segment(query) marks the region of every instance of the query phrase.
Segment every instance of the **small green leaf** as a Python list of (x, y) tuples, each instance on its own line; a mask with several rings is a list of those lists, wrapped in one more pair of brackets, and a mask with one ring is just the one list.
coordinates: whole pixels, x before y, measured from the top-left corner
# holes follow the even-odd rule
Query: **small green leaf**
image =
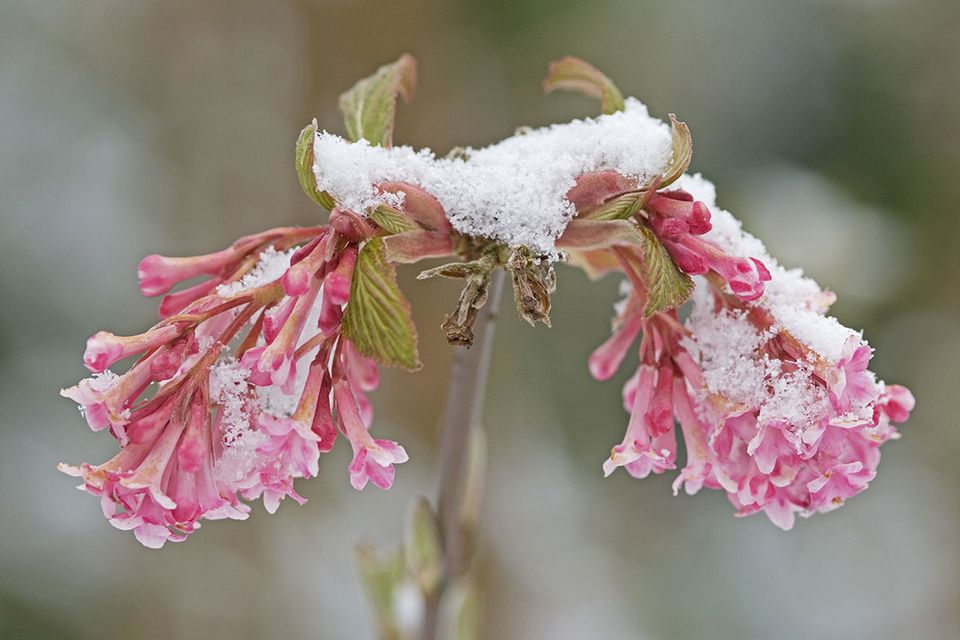
[(365, 139), (375, 146), (391, 147), (397, 97), (398, 93), (407, 103), (411, 100), (415, 91), (417, 66), (414, 58), (408, 54), (403, 54), (397, 61), (381, 67), (372, 75), (359, 81), (349, 90), (340, 96), (339, 107), (344, 116), (347, 135), (353, 141)]
[(385, 259), (384, 238), (372, 238), (360, 249), (351, 286), (351, 297), (343, 318), (343, 334), (353, 342), (360, 352), (384, 365), (405, 367), (410, 370), (418, 370), (421, 366), (417, 350), (417, 337), (410, 311), (410, 305), (397, 285), (395, 266)]
[(378, 551), (368, 543), (360, 543), (356, 549), (356, 557), (361, 581), (371, 604), (380, 638), (401, 638), (395, 615), (396, 595), (406, 579), (403, 554), (400, 550), (385, 552)]
[(443, 576), (443, 552), (439, 526), (436, 517), (427, 499), (420, 495), (412, 504), (409, 513), (405, 538), (405, 556), (407, 567), (424, 594), (429, 596), (435, 593)]
[(481, 605), (480, 598), (476, 587), (470, 579), (455, 582), (445, 591), (440, 606), (439, 626), (441, 631), (438, 637), (447, 638), (451, 640), (476, 640), (480, 639)]
[(307, 125), (300, 133), (295, 147), (295, 165), (300, 184), (303, 190), (308, 197), (328, 210), (332, 210), (336, 204), (333, 198), (328, 193), (318, 190), (315, 176), (313, 172), (314, 157), (313, 146), (318, 126), (315, 118), (311, 124)]
[(610, 114), (624, 110), (624, 98), (611, 79), (586, 61), (574, 56), (567, 56), (552, 62), (549, 66), (548, 73), (543, 82), (543, 88), (546, 94), (558, 89), (579, 91), (589, 96), (600, 98), (602, 114)]
[(640, 270), (641, 276), (647, 288), (647, 302), (643, 313), (647, 318), (657, 312), (670, 310), (683, 304), (690, 296), (694, 289), (694, 283), (690, 276), (682, 272), (675, 264), (666, 248), (648, 227), (641, 224), (638, 228), (644, 239), (642, 247), (643, 253), (643, 262)]
[(636, 191), (617, 196), (608, 201), (587, 215), (587, 219), (600, 221), (609, 220), (621, 220), (630, 218), (640, 211), (647, 198), (646, 192)]
[(379, 205), (369, 213), (369, 218), (379, 226), (390, 234), (396, 234), (418, 230), (420, 227), (413, 222), (405, 213), (387, 205)]
[(676, 181), (688, 168), (692, 158), (692, 138), (688, 126), (683, 122), (678, 121), (674, 114), (668, 114), (671, 121), (672, 139), (672, 155), (670, 163), (664, 172), (658, 188), (662, 188)]

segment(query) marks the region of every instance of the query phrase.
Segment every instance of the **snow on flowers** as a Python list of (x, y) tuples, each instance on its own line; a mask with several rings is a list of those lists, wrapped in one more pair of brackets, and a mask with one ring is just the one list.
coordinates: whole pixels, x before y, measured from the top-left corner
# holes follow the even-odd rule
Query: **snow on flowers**
[[(617, 271), (625, 276), (625, 299), (618, 305), (613, 334), (589, 359), (595, 378), (610, 378), (636, 343), (641, 365), (624, 387), (624, 405), (630, 416), (626, 433), (602, 467), (607, 476), (621, 466), (636, 478), (677, 468), (677, 426), (688, 453), (673, 487), (692, 493), (704, 487), (724, 490), (740, 516), (763, 510), (779, 527), (790, 528), (795, 516), (831, 510), (865, 488), (876, 472), (880, 445), (898, 435), (894, 425), (908, 418), (914, 400), (906, 388), (882, 384), (867, 368), (872, 352), (860, 335), (824, 314), (834, 298), (800, 273), (781, 268), (729, 213), (717, 208), (711, 183), (685, 174), (692, 152), (689, 130), (672, 116), (670, 126), (652, 118), (636, 99), (623, 99), (607, 77), (582, 61), (568, 57), (552, 64), (544, 89), (574, 88), (600, 97), (604, 116), (528, 131), (486, 148), (461, 150), (447, 158), (391, 144), (396, 97), (412, 97), (416, 63), (404, 55), (340, 97), (350, 142), (309, 125), (296, 144), (296, 170), (307, 196), (331, 211), (327, 224), (307, 228), (281, 227), (242, 238), (220, 251), (187, 259), (148, 255), (137, 270), (143, 295), (161, 297), (158, 324), (138, 336), (122, 337), (102, 330), (90, 338), (82, 361), (95, 374), (61, 393), (79, 404), (91, 430), (109, 430), (121, 450), (104, 464), (61, 465), (61, 470), (82, 480), (80, 488), (99, 497), (104, 516), (150, 548), (185, 539), (206, 519), (247, 519), (254, 499), (273, 514), (285, 498), (304, 503), (293, 482), (317, 475), (322, 458), (342, 435), (353, 451), (347, 474), (353, 487), (389, 488), (407, 455), (401, 444), (372, 435), (372, 407), (367, 395), (379, 386), (379, 365), (419, 369), (416, 332), (395, 276), (396, 265), (450, 255), (455, 261), (420, 274), (462, 279), (465, 285), (456, 309), (441, 325), (452, 345), (470, 346), (477, 310), (483, 306), (493, 269), (509, 271), (520, 317), (549, 325), (550, 298), (556, 287), (555, 263), (567, 261), (595, 276)], [(133, 356), (137, 359), (122, 375), (109, 368)]]

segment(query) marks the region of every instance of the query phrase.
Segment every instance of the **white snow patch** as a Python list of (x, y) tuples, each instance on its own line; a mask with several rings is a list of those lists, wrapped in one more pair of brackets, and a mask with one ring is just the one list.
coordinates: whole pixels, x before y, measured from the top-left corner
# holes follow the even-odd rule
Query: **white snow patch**
[(214, 472), (218, 480), (232, 487), (242, 484), (247, 478), (251, 470), (255, 468), (260, 456), (256, 450), (265, 439), (264, 434), (252, 428), (251, 400), (248, 388), (249, 371), (233, 358), (219, 363), (210, 370), (210, 399), (220, 405), (220, 413), (218, 419), (223, 448), (222, 456), (216, 462)]
[(262, 252), (256, 265), (238, 281), (221, 284), (215, 289), (218, 295), (226, 297), (232, 297), (244, 292), (270, 283), (282, 277), (289, 266), (292, 255), (297, 251), (298, 246), (285, 251), (278, 251), (271, 245)]
[(804, 276), (801, 269), (786, 269), (770, 256), (762, 242), (742, 229), (741, 221), (716, 205), (716, 188), (699, 174), (682, 176), (674, 186), (690, 192), (695, 198), (704, 202), (711, 209), (713, 229), (704, 236), (732, 255), (757, 258), (763, 262), (771, 273), (772, 280), (767, 283), (764, 296), (754, 303), (768, 311), (775, 318), (778, 328), (784, 329), (827, 361), (835, 362), (840, 358), (845, 341), (857, 332), (844, 326), (832, 317), (824, 315), (827, 300), (833, 297), (831, 293), (823, 291), (815, 281)]
[(635, 98), (627, 98), (625, 111), (532, 130), (481, 149), (467, 149), (467, 160), (438, 158), (428, 149), (417, 151), (408, 146), (388, 148), (370, 146), (365, 140), (353, 144), (325, 131), (318, 134), (314, 146), (314, 170), (319, 189), (327, 191), (344, 207), (361, 213), (378, 204), (399, 205), (397, 195), (380, 193), (374, 186), (383, 181), (404, 181), (424, 188), (440, 201), (453, 227), (462, 234), (496, 239), (509, 245), (523, 245), (547, 255), (556, 256), (554, 243), (576, 212), (565, 196), (580, 173), (612, 169), (643, 182), (661, 173), (671, 158), (671, 134), (668, 125), (650, 116), (646, 107)]

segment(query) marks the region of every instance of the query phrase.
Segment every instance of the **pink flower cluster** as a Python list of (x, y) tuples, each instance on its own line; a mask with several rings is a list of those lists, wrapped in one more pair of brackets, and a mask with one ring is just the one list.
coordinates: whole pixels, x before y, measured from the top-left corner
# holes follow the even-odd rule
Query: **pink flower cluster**
[[(703, 487), (724, 490), (740, 516), (762, 511), (779, 527), (790, 530), (798, 513), (803, 516), (832, 510), (866, 488), (875, 475), (882, 443), (899, 436), (893, 424), (906, 421), (915, 402), (907, 388), (879, 383), (867, 367), (873, 352), (860, 336), (823, 314), (833, 297), (808, 280), (773, 263), (770, 271), (759, 258), (732, 257), (715, 241), (697, 237), (712, 230), (709, 207), (683, 190), (654, 195), (646, 204), (647, 221), (685, 273), (706, 275), (697, 287), (690, 316), (682, 323), (676, 310), (644, 317), (645, 289), (633, 261), (620, 259), (630, 284), (611, 337), (592, 354), (589, 363), (592, 376), (603, 381), (615, 374), (640, 332), (638, 371), (623, 386), (624, 407), (630, 415), (626, 433), (602, 467), (607, 476), (620, 466), (637, 479), (677, 468), (677, 441), (673, 421), (678, 422), (688, 457), (673, 486), (693, 495)], [(761, 252), (762, 246), (741, 231), (730, 215), (721, 211), (723, 226), (716, 238)], [(766, 284), (778, 285), (765, 295)]]
[[(329, 227), (275, 229), (241, 239), (223, 251), (191, 258), (146, 257), (139, 266), (140, 289), (147, 296), (166, 294), (159, 305), (160, 323), (142, 335), (121, 337), (102, 331), (89, 338), (83, 362), (96, 375), (61, 393), (77, 402), (94, 432), (109, 428), (120, 444), (120, 453), (103, 464), (60, 465), (62, 470), (83, 480), (80, 488), (100, 497), (103, 513), (116, 528), (131, 530), (142, 544), (156, 549), (168, 541), (181, 541), (197, 529), (202, 519), (246, 519), (251, 508), (240, 499), (262, 499), (271, 514), (284, 497), (305, 501), (294, 489), (294, 479), (317, 476), (320, 454), (331, 450), (340, 432), (349, 440), (354, 455), (348, 471), (352, 485), (359, 490), (369, 482), (385, 490), (394, 482), (394, 465), (408, 460), (404, 448), (392, 441), (374, 438), (368, 431), (373, 412), (365, 394), (378, 386), (379, 368), (340, 333), (345, 304), (349, 304), (359, 241), (375, 231), (357, 216), (335, 210)], [(116, 375), (107, 368), (130, 356), (140, 356), (124, 375)], [(173, 285), (199, 276), (203, 280), (170, 294)]]

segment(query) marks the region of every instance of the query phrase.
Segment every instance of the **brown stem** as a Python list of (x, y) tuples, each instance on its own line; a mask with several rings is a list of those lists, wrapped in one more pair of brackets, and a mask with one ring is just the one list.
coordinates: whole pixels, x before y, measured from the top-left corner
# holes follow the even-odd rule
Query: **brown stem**
[(443, 422), (437, 495), (437, 510), (444, 555), (443, 574), (438, 593), (425, 603), (422, 640), (437, 640), (439, 608), (444, 590), (456, 578), (463, 575), (469, 567), (471, 559), (465, 541), (461, 518), (461, 509), (466, 481), (466, 464), (472, 430), (477, 428), (482, 414), (497, 311), (501, 299), (505, 273), (499, 269), (493, 273), (487, 303), (479, 314), (474, 326), (475, 340), (471, 349), (459, 348), (455, 353)]

